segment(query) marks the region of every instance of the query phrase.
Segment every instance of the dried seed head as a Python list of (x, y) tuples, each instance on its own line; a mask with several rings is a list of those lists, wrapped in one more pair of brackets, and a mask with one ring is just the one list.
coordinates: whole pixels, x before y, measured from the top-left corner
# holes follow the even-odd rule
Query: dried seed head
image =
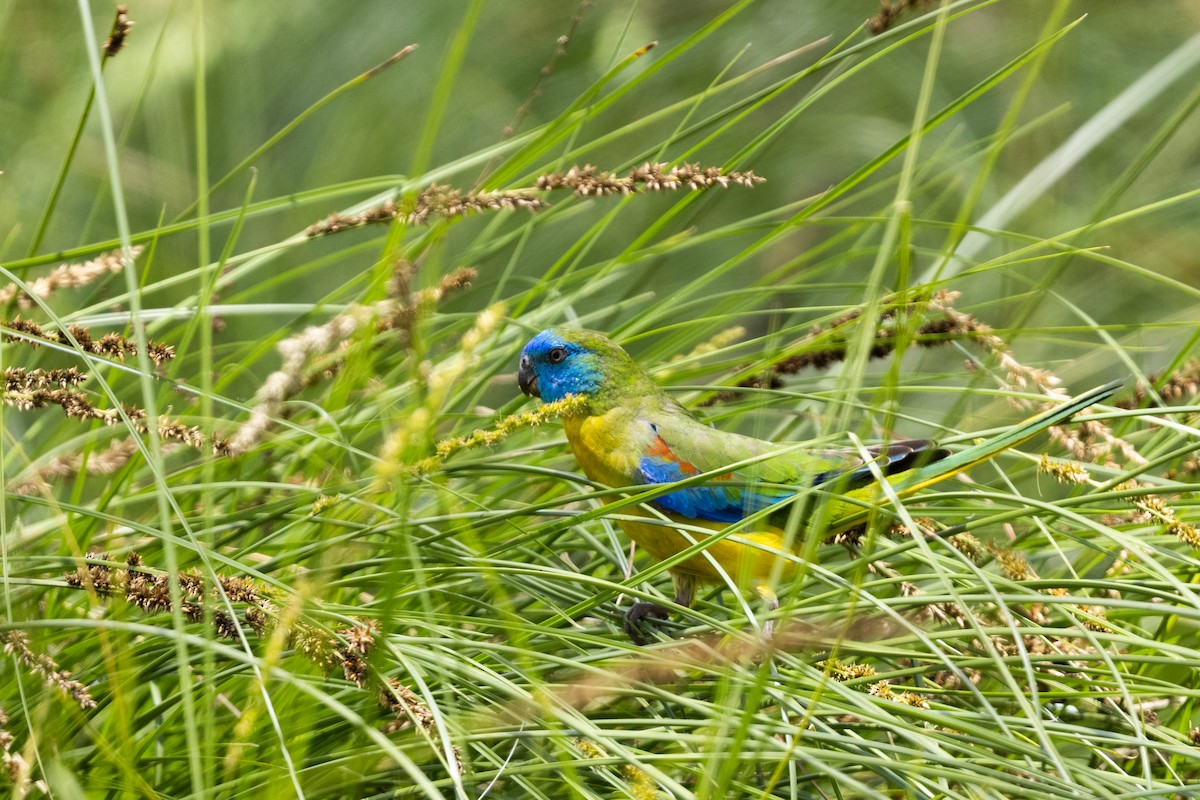
[(823, 668), (834, 680), (841, 681), (870, 677), (875, 675), (875, 670), (867, 664), (847, 664), (834, 659), (817, 662), (817, 666)]
[(102, 49), (107, 58), (114, 58), (124, 47), (134, 22), (129, 18), (127, 6), (120, 4), (116, 8), (116, 14), (110, 35), (103, 44)]
[(46, 686), (58, 690), (71, 697), (78, 706), (85, 711), (96, 707), (96, 702), (91, 696), (88, 687), (71, 677), (71, 671), (61, 669), (52, 658), (33, 649), (26, 634), (18, 629), (0, 633), (0, 641), (6, 654), (13, 655), (18, 663), (32, 674), (38, 676)]
[(1047, 455), (1043, 454), (1039, 460), (1039, 470), (1052, 476), (1061, 483), (1070, 484), (1080, 484), (1087, 483), (1090, 479), (1089, 473), (1078, 463), (1071, 461), (1053, 461)]
[(1019, 581), (1033, 579), (1037, 577), (1029, 562), (1021, 555), (1008, 548), (998, 546), (988, 543), (987, 548), (995, 558), (1003, 574), (1010, 579)]
[[(29, 293), (25, 293), (16, 283), (10, 283), (0, 289), (0, 306), (7, 306), (15, 301), (20, 309), (29, 309), (35, 306), (34, 297), (45, 299), (60, 289), (85, 286), (104, 276), (122, 271), (125, 263), (122, 251), (117, 250), (101, 254), (95, 258), (81, 264), (63, 264), (57, 267), (47, 275), (28, 281)], [(144, 249), (140, 246), (134, 246), (130, 252), (130, 260), (136, 260)]]

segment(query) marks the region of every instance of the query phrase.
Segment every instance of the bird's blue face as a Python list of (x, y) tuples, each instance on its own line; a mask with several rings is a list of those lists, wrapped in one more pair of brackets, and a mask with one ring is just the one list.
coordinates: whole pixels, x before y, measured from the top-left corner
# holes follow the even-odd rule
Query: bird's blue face
[(518, 374), (518, 382), (522, 392), (549, 402), (560, 400), (567, 394), (587, 395), (596, 391), (600, 386), (601, 378), (595, 353), (554, 329), (549, 329), (538, 334), (529, 341), (522, 352)]

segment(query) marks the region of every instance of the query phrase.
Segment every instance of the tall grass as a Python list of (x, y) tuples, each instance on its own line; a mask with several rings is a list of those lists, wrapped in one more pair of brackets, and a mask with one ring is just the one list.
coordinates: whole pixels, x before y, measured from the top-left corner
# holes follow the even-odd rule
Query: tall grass
[[(453, 27), (427, 20), (430, 43), (353, 64), (345, 85), (258, 100), (294, 108), (267, 130), (241, 116), (213, 57), (344, 64), (336, 49), (284, 54), (212, 25), (229, 8), (137, 9), (127, 51), (100, 60), (107, 13), (81, 0), (78, 69), (38, 120), (53, 136), (24, 142), (15, 177), (54, 152), (31, 192), (5, 186), (0, 205), (18, 214), (4, 233), (3, 474), (0, 778), (15, 796), (100, 797), (1173, 797), (1200, 790), (1197, 647), (1197, 286), (1186, 255), (1195, 243), (1195, 109), (1200, 40), (1177, 38), (1099, 86), (1069, 83), (1073, 41), (1116, 34), (1123, 22), (1077, 19), (1066, 1), (1038, 10), (1039, 32), (1004, 27), (1019, 3), (916, 4), (866, 30), (870, 6), (836, 7), (831, 37), (789, 40), (772, 5), (704, 4), (688, 19), (635, 7), (559, 9), (533, 60), (553, 54), (516, 123), (487, 77), (517, 68), (477, 62), (504, 13), (473, 2)], [(776, 612), (713, 586), (652, 645), (635, 647), (621, 631), (621, 614), (635, 598), (665, 600), (666, 568), (633, 551), (616, 523), (642, 496), (593, 485), (580, 476), (550, 409), (531, 414), (514, 381), (519, 348), (536, 330), (565, 323), (608, 331), (680, 400), (717, 426), (783, 442), (846, 447), (893, 432), (963, 447), (1096, 383), (1128, 375), (1128, 390), (1076, 423), (903, 503), (886, 504), (862, 530), (829, 539), (813, 529), (789, 556), (801, 567)], [(12, 22), (63, 23), (10, 6), (3, 36), (20, 44)], [(384, 141), (405, 175), (357, 157)], [(130, 58), (143, 58), (145, 79), (115, 78)], [(325, 17), (299, 8), (297, 22), (318, 29)], [(195, 45), (185, 64), (170, 55), (184, 38)], [(758, 632), (770, 612), (778, 635), (765, 643)], [(161, 86), (182, 79), (187, 104)]]

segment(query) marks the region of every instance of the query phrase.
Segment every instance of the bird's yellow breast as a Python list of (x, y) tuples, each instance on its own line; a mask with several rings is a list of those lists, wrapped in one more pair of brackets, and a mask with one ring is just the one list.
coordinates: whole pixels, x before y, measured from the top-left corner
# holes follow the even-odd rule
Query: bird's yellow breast
[(643, 448), (635, 429), (636, 424), (629, 413), (622, 409), (614, 409), (605, 414), (585, 417), (571, 417), (564, 419), (564, 428), (570, 446), (580, 466), (590, 479), (614, 488), (631, 485), (639, 467), (638, 462)]

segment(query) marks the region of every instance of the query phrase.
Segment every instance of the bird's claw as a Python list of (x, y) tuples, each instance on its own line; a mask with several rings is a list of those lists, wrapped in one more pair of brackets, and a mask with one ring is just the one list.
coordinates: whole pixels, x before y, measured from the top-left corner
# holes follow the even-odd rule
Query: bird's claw
[(625, 614), (623, 629), (636, 645), (646, 645), (651, 641), (647, 635), (648, 629), (654, 627), (643, 622), (648, 618), (659, 621), (665, 621), (669, 615), (669, 610), (664, 606), (651, 602), (640, 601), (633, 604)]

